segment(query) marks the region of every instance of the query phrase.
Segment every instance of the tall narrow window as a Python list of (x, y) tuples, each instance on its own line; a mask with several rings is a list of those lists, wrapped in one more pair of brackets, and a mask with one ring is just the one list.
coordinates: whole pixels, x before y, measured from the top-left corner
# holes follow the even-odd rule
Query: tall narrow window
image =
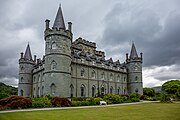
[(94, 85), (93, 84), (92, 91), (92, 97), (96, 97), (95, 96), (96, 91), (94, 90), (96, 90)]
[(120, 94), (120, 87), (118, 87), (118, 94)]
[(45, 95), (44, 94), (44, 86), (42, 86), (42, 91), (41, 96)]
[(56, 92), (56, 87), (54, 83), (52, 83), (50, 87), (51, 89), (51, 94), (54, 96)]
[(104, 96), (105, 92), (105, 89), (103, 85), (101, 88), (101, 96)]
[(20, 90), (20, 96), (23, 96), (23, 90)]
[(138, 80), (138, 76), (136, 76), (135, 79), (136, 82)]
[(117, 79), (117, 81), (120, 82), (120, 76), (118, 74)]
[(104, 72), (101, 74), (101, 79), (103, 79), (103, 81), (105, 77)]
[(53, 60), (51, 64), (51, 69), (54, 70), (56, 69), (57, 65), (57, 63)]
[(91, 76), (94, 80), (96, 77), (96, 75), (94, 69), (91, 74)]
[(70, 86), (70, 93), (71, 99), (73, 96), (73, 90), (74, 88), (72, 84)]
[(84, 77), (84, 71), (85, 73), (84, 69), (81, 69), (81, 76)]
[(20, 80), (21, 80), (22, 83), (23, 81), (23, 77), (22, 76)]
[(80, 90), (81, 88), (81, 97), (85, 97), (85, 87), (82, 83)]
[(113, 92), (113, 87), (111, 86), (110, 91), (111, 95)]
[(113, 80), (113, 76), (111, 72), (110, 77), (111, 82)]

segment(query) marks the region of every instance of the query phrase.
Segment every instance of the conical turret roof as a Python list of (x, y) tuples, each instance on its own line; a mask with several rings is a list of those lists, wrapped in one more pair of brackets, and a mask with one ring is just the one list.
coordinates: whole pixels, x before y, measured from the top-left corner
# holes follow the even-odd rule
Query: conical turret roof
[(133, 42), (130, 55), (130, 59), (138, 58), (138, 56), (135, 45), (134, 44)]
[(25, 54), (24, 55), (24, 59), (28, 60), (32, 60), (32, 58), (29, 42), (26, 48)]
[(65, 27), (63, 15), (61, 7), (61, 5), (60, 5), (54, 22), (53, 28), (61, 29), (65, 29)]

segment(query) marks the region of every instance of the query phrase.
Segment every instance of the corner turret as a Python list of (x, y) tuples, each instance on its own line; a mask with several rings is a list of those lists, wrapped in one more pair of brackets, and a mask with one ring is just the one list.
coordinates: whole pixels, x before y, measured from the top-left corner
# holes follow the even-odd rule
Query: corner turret
[(35, 63), (32, 59), (32, 57), (29, 42), (26, 48), (25, 54), (24, 55), (22, 51), (21, 56), (19, 60), (19, 75), (18, 90), (18, 95), (20, 96), (31, 97), (32, 81), (32, 73), (33, 67)]
[(140, 57), (138, 56), (135, 45), (133, 42), (130, 54), (130, 55), (129, 57), (127, 53), (126, 56), (126, 63), (128, 74), (128, 92), (129, 94), (133, 93), (137, 93), (142, 95), (143, 93), (142, 77), (142, 61), (143, 63), (142, 59), (143, 61), (142, 57), (142, 53), (140, 53)]

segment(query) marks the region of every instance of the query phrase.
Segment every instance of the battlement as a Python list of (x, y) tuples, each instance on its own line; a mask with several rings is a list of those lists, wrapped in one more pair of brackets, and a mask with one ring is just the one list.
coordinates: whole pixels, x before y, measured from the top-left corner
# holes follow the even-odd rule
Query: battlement
[(82, 44), (88, 46), (95, 48), (96, 48), (96, 43), (92, 42), (86, 40), (81, 38), (80, 36), (79, 38), (75, 40), (72, 44), (79, 45), (77, 44)]
[(51, 28), (47, 29), (46, 29), (44, 33), (45, 33), (44, 37), (46, 38), (47, 36), (54, 35), (58, 35), (68, 37), (70, 40), (72, 37), (72, 33), (68, 30), (61, 29), (59, 28), (60, 29), (56, 28), (49, 29)]

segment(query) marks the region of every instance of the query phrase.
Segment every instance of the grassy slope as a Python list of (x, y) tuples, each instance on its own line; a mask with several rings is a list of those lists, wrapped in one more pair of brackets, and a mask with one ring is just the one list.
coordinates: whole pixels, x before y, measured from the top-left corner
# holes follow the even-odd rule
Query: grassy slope
[(63, 120), (112, 120), (180, 120), (180, 103), (165, 104), (163, 103), (147, 103), (145, 104), (130, 105), (124, 106), (119, 106), (100, 108), (95, 108), (75, 109), (62, 110), (44, 111), (40, 111), (26, 112), (10, 113), (6, 113), (0, 114), (0, 120), (58, 120), (56, 119)]

